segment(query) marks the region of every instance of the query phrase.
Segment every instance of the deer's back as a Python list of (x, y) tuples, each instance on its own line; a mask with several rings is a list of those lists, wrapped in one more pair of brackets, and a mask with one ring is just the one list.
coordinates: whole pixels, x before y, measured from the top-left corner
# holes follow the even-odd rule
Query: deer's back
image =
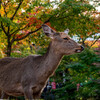
[(35, 56), (30, 56), (23, 58), (15, 58), (7, 57), (0, 59), (0, 71), (6, 69), (7, 68), (8, 69), (12, 69), (12, 68), (16, 69), (22, 67), (24, 67), (24, 69), (28, 66), (29, 67), (31, 65), (35, 66), (33, 65), (37, 66), (37, 64), (39, 64), (41, 56), (37, 56), (39, 55)]
[(3, 66), (4, 66), (12, 62), (13, 61), (21, 59), (22, 58), (16, 58), (7, 57), (0, 59), (0, 67)]

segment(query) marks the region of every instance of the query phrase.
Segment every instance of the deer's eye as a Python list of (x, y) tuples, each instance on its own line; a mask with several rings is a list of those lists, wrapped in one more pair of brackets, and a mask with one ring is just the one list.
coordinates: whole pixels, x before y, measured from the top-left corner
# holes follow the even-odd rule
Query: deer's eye
[(63, 38), (64, 40), (68, 40), (68, 38)]

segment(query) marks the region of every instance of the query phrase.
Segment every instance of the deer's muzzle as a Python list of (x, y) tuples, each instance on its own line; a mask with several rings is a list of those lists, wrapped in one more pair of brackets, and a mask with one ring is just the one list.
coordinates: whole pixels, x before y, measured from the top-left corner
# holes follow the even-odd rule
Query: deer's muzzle
[(81, 48), (76, 50), (75, 52), (78, 53), (82, 52), (84, 49), (84, 47), (82, 45)]

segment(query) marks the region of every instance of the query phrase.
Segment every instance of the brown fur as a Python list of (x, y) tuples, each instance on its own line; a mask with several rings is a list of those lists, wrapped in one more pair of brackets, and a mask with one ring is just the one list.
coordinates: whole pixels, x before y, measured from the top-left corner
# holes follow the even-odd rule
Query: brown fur
[[(71, 54), (76, 53), (76, 50), (81, 50), (82, 52), (81, 46), (82, 45), (80, 45), (74, 41), (67, 35), (65, 36), (70, 40), (65, 40), (61, 37), (63, 33), (55, 33), (53, 30), (53, 33), (48, 32), (50, 34), (47, 36), (52, 37), (52, 42), (51, 42), (47, 51), (47, 53), (42, 56), (30, 56), (23, 58), (4, 58), (0, 60), (0, 89), (8, 95), (17, 96), (19, 96), (23, 95), (28, 99), (32, 100), (33, 98), (36, 99), (40, 98), (41, 93), (43, 90), (49, 77), (54, 73), (57, 68), (58, 65), (60, 61), (63, 56), (63, 55), (67, 55)], [(45, 32), (45, 27), (47, 28), (46, 31), (49, 27), (46, 25), (45, 25), (44, 24), (43, 29), (46, 34), (47, 32)]]

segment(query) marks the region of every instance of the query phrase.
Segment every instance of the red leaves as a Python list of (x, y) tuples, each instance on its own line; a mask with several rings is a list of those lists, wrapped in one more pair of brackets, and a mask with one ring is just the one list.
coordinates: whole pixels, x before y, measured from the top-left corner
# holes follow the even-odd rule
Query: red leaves
[(24, 36), (23, 34), (19, 35), (20, 34), (16, 34), (16, 38), (18, 38), (18, 39)]
[(29, 32), (29, 30), (23, 31), (25, 30), (19, 32), (22, 34), (16, 34), (16, 38), (19, 39), (28, 34)]
[(46, 23), (46, 25), (47, 25), (53, 29), (53, 30), (57, 31), (56, 30), (53, 26), (52, 28), (50, 23), (51, 22)]
[(42, 26), (38, 24), (36, 27), (36, 28), (40, 28)]
[(37, 27), (35, 28), (39, 28), (43, 22), (35, 17), (31, 17), (31, 19), (30, 17), (28, 21), (29, 25), (29, 26), (34, 25)]
[(100, 27), (97, 27), (97, 29), (100, 29)]
[[(33, 17), (27, 19), (27, 23), (26, 26), (30, 27), (34, 27), (38, 29), (40, 28), (43, 23), (42, 21), (33, 16)], [(30, 31), (28, 30), (29, 31), (25, 30), (21, 30), (23, 31), (20, 31), (20, 34), (16, 34), (15, 38), (16, 36), (16, 39), (20, 39), (28, 35)], [(18, 22), (19, 22), (19, 21), (18, 20)]]

